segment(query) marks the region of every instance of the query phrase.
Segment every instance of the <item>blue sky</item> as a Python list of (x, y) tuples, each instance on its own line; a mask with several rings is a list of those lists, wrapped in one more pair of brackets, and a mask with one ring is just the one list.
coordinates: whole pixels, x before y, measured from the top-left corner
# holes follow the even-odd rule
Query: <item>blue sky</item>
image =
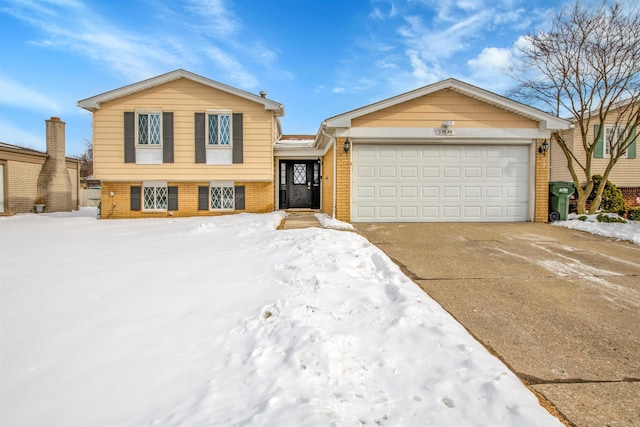
[(397, 0), (37, 0), (0, 0), (0, 141), (45, 151), (44, 120), (56, 115), (66, 122), (67, 155), (79, 155), (91, 136), (91, 114), (75, 105), (80, 100), (179, 68), (256, 94), (265, 89), (268, 98), (284, 104), (287, 115), (282, 119), (284, 133), (315, 133), (323, 119), (451, 76), (503, 95), (515, 83), (502, 71), (514, 60), (514, 45), (522, 35), (540, 30), (564, 3), (551, 0)]

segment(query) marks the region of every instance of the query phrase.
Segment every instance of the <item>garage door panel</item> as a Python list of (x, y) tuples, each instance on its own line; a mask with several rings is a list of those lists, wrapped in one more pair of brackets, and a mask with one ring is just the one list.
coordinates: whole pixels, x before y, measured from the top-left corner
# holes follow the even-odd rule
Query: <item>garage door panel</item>
[(374, 199), (375, 195), (375, 187), (371, 186), (361, 186), (356, 188), (356, 197), (359, 199)]
[(361, 145), (354, 144), (353, 151), (352, 210), (354, 222), (437, 221), (527, 221), (529, 214), (529, 147), (525, 146), (390, 146)]
[(382, 199), (389, 198), (393, 198), (395, 199), (397, 195), (396, 191), (396, 187), (385, 186), (383, 187), (379, 187), (378, 190), (378, 197)]
[(431, 167), (422, 167), (421, 170), (421, 177), (424, 178), (435, 178), (439, 176), (439, 167), (435, 166)]
[(404, 199), (417, 199), (418, 197), (418, 188), (416, 187), (408, 187), (404, 186), (400, 188), (400, 196)]
[(400, 170), (400, 176), (403, 178), (416, 178), (418, 175), (418, 170), (417, 166), (412, 166), (410, 167), (401, 167)]
[(378, 214), (381, 219), (387, 219), (394, 220), (398, 218), (397, 211), (398, 210), (396, 206), (390, 206), (386, 205), (388, 206), (379, 206), (378, 209)]

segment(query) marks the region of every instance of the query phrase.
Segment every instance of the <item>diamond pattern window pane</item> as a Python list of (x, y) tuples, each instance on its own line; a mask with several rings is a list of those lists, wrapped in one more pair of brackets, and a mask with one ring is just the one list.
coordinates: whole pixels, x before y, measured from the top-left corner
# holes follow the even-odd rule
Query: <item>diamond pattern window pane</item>
[(156, 191), (155, 199), (156, 203), (156, 205), (155, 209), (167, 209), (168, 194), (168, 191), (166, 187), (155, 187)]
[(213, 145), (218, 145), (218, 115), (208, 115), (208, 144)]
[(150, 139), (149, 143), (155, 145), (160, 145), (160, 114), (149, 114), (149, 118), (150, 126), (149, 135)]
[(148, 114), (138, 114), (138, 144), (148, 144)]
[(157, 145), (161, 144), (160, 114), (138, 114), (138, 144), (149, 145), (147, 144)]
[(222, 207), (221, 198), (222, 200), (221, 193), (221, 187), (211, 187), (210, 190), (210, 199), (211, 209), (221, 209)]
[(151, 210), (167, 210), (168, 192), (167, 187), (144, 187), (143, 189), (144, 209)]
[(155, 188), (153, 187), (145, 187), (143, 188), (144, 192), (144, 209), (154, 209), (155, 203)]
[(222, 203), (223, 209), (233, 209), (234, 207), (234, 188), (232, 187), (223, 187), (222, 190)]
[(294, 164), (293, 167), (293, 183), (296, 184), (306, 184), (307, 182), (307, 169), (306, 164)]
[(229, 115), (220, 115), (219, 118), (220, 134), (219, 136), (221, 145), (230, 145), (230, 141), (231, 129), (230, 124), (231, 120)]
[(210, 187), (210, 205), (211, 209), (217, 210), (226, 209), (234, 209), (234, 187)]

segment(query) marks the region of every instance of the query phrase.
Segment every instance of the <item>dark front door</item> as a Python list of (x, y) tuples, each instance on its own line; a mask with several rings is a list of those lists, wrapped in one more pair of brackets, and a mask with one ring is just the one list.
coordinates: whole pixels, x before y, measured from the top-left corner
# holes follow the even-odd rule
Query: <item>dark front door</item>
[(309, 161), (305, 160), (295, 161), (287, 161), (280, 161), (280, 208), (307, 208), (318, 209), (320, 206), (319, 194), (320, 186), (320, 166), (319, 161)]

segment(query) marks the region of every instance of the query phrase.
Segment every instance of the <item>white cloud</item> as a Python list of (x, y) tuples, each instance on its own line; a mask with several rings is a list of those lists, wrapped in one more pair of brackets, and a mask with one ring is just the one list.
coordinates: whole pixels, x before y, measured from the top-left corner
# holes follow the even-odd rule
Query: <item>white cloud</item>
[(512, 54), (510, 50), (508, 49), (492, 47), (488, 47), (483, 49), (479, 55), (467, 62), (468, 65), (478, 71), (495, 74), (497, 71), (501, 72), (508, 68), (511, 62)]
[(204, 50), (205, 54), (214, 61), (227, 73), (227, 77), (233, 84), (245, 89), (251, 89), (258, 86), (258, 81), (255, 77), (245, 70), (243, 66), (235, 59), (230, 55), (215, 46), (210, 46)]
[(0, 119), (0, 141), (6, 143), (36, 150), (42, 151), (46, 151), (46, 146), (44, 134), (45, 125), (43, 120), (38, 122), (42, 125), (40, 130), (25, 129), (18, 127), (11, 123), (4, 120)]
[(102, 64), (131, 81), (141, 80), (176, 68), (197, 69), (203, 62), (212, 61), (213, 66), (229, 76), (227, 82), (246, 88), (256, 87), (258, 79), (243, 67), (239, 58), (243, 57), (270, 69), (278, 59), (277, 51), (269, 48), (261, 41), (243, 43), (239, 34), (243, 24), (224, 0), (191, 0), (187, 8), (180, 8), (173, 3), (157, 1), (154, 7), (160, 17), (171, 23), (167, 30), (161, 29), (127, 31), (116, 21), (111, 21), (95, 12), (98, 8), (86, 6), (77, 0), (51, 0), (47, 2), (9, 1), (12, 7), (9, 13), (41, 30), (45, 36), (31, 42), (49, 48), (60, 49), (80, 54)]
[(331, 89), (332, 94), (333, 93), (337, 93), (339, 94), (346, 93), (346, 89), (342, 87), (335, 87)]
[(232, 36), (241, 26), (240, 21), (230, 9), (230, 7), (222, 0), (189, 0), (190, 9), (205, 22), (207, 27), (215, 34), (227, 38)]
[(14, 107), (18, 107), (42, 112), (53, 113), (59, 113), (63, 110), (57, 102), (44, 94), (38, 91), (26, 86), (21, 83), (14, 81), (5, 76), (0, 75), (0, 103)]

